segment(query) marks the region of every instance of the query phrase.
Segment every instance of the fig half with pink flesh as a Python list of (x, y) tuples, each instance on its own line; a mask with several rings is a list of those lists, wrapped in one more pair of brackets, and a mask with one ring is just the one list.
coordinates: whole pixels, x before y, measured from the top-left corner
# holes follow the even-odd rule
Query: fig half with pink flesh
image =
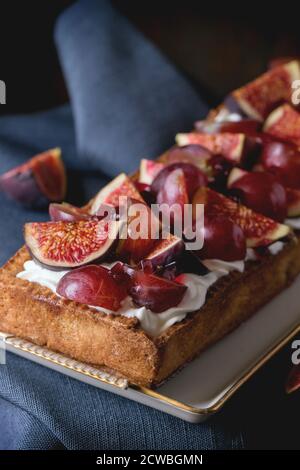
[(276, 240), (283, 238), (288, 235), (291, 231), (287, 225), (281, 224), (261, 214), (256, 213), (249, 208), (206, 187), (203, 187), (198, 189), (193, 198), (193, 205), (200, 204), (204, 204), (204, 210), (205, 216), (214, 217), (223, 216), (228, 218), (241, 227), (246, 238), (246, 242), (248, 247), (266, 246)]
[(163, 169), (164, 165), (163, 163), (158, 162), (146, 159), (142, 159), (140, 163), (139, 178), (139, 183), (150, 185), (158, 173)]
[(130, 179), (125, 173), (122, 173), (118, 176), (103, 188), (98, 193), (93, 199), (90, 210), (90, 214), (96, 214), (101, 204), (107, 204), (116, 207), (120, 206), (122, 202), (122, 198), (132, 198), (143, 203), (145, 202), (134, 184)]
[(7, 194), (11, 198), (26, 206), (36, 208), (42, 207), (46, 205), (51, 201), (60, 201), (65, 197), (66, 189), (66, 175), (64, 166), (61, 157), (61, 152), (59, 147), (42, 153), (34, 157), (27, 162), (3, 174), (0, 178), (0, 190)]
[(246, 115), (262, 122), (275, 107), (284, 102), (291, 102), (292, 98), (292, 84), (294, 80), (300, 80), (300, 69), (298, 61), (291, 61), (291, 62), (281, 65), (270, 70), (251, 82), (235, 91), (231, 94), (232, 98), (237, 102), (239, 106)]
[(300, 113), (296, 110), (289, 104), (284, 104), (273, 111), (268, 117), (265, 122), (263, 130), (274, 138), (295, 144), (296, 146), (300, 147)]
[(195, 144), (200, 145), (206, 148), (215, 155), (221, 155), (226, 158), (235, 163), (240, 163), (245, 153), (246, 145), (246, 136), (242, 133), (230, 133), (228, 132), (212, 134), (208, 134), (196, 132), (190, 133), (181, 133), (176, 135), (176, 141), (179, 146), (185, 146), (191, 144)]
[(36, 261), (50, 269), (63, 269), (72, 268), (91, 263), (98, 262), (106, 257), (112, 249), (118, 236), (120, 223), (114, 220), (107, 221), (90, 219), (71, 222), (60, 221), (56, 222), (26, 223), (24, 229), (24, 234), (25, 242), (32, 256)]

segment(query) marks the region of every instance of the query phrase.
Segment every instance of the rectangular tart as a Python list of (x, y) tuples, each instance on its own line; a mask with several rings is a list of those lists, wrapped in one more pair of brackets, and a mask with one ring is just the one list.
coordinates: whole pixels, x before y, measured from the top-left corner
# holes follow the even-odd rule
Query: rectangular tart
[(199, 311), (188, 314), (184, 320), (173, 325), (157, 337), (152, 338), (142, 330), (137, 319), (103, 313), (76, 302), (58, 297), (49, 289), (38, 284), (17, 278), (16, 274), (23, 270), (23, 263), (30, 258), (25, 247), (21, 248), (4, 266), (0, 271), (1, 300), (0, 305), (0, 330), (10, 333), (78, 360), (99, 366), (104, 365), (119, 372), (135, 384), (152, 387), (157, 386), (205, 349), (233, 330), (292, 282), (300, 271), (300, 242), (293, 236), (285, 244), (283, 249), (274, 255), (267, 255), (256, 261), (247, 261), (244, 273), (233, 271), (228, 275), (221, 278), (209, 289), (205, 304)]
[[(273, 253), (267, 250), (255, 260), (246, 261), (243, 273), (235, 270), (220, 278), (208, 289), (205, 302), (199, 310), (187, 314), (184, 319), (174, 324), (155, 337), (150, 336), (142, 327), (138, 318), (108, 313), (58, 296), (47, 287), (15, 276), (23, 270), (24, 263), (31, 258), (25, 246), (0, 269), (0, 287), (2, 293), (0, 303), (0, 330), (28, 340), (83, 362), (112, 369), (123, 375), (133, 383), (151, 387), (157, 386), (200, 353), (240, 325), (292, 282), (300, 272), (300, 236), (281, 234), (285, 238), (281, 249)], [(199, 141), (199, 133), (179, 134), (177, 141), (178, 145), (196, 144), (206, 148), (214, 155), (226, 157), (235, 166), (242, 165), (246, 149), (254, 151), (264, 131), (279, 139), (279, 146), (282, 139), (299, 145), (300, 130), (292, 126), (295, 135), (290, 136), (286, 122), (282, 123), (283, 107), (273, 110), (281, 101), (291, 103), (291, 87), (294, 79), (300, 78), (299, 62), (295, 60), (269, 71), (256, 80), (234, 92), (226, 103), (210, 113), (205, 123), (214, 125), (209, 131), (209, 146), (206, 135)], [(298, 217), (299, 225), (300, 203), (299, 180), (296, 191), (291, 190), (290, 181), (285, 183), (289, 192), (289, 217)], [(256, 121), (255, 132), (249, 135), (237, 132), (236, 111), (241, 122), (246, 117)], [(289, 110), (292, 125), (295, 112), (288, 104), (283, 106)], [(165, 154), (160, 157), (160, 162), (167, 162)], [(224, 143), (224, 136), (227, 132), (230, 140)], [(263, 121), (272, 110), (264, 126)], [(86, 208), (93, 205), (93, 199)], [(231, 129), (235, 122), (235, 132)], [(293, 154), (298, 152), (293, 147)]]

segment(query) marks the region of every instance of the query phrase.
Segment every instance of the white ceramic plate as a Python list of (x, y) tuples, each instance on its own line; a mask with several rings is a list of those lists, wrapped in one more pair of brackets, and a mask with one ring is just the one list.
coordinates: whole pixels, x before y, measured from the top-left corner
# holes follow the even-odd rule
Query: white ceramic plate
[(260, 367), (300, 330), (300, 304), (299, 300), (300, 282), (300, 276), (292, 285), (263, 308), (258, 313), (221, 341), (209, 349), (155, 391), (146, 388), (134, 386), (100, 369), (96, 369), (65, 357), (12, 336), (0, 333), (0, 337), (8, 350), (84, 382), (110, 391), (173, 415), (190, 422), (201, 422), (213, 413), (219, 410), (235, 391)]

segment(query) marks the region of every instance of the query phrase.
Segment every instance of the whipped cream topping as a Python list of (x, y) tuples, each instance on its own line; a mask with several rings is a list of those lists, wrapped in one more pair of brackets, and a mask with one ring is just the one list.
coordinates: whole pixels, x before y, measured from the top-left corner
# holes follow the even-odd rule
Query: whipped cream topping
[[(226, 275), (235, 270), (243, 273), (245, 266), (245, 262), (241, 261), (228, 262), (214, 259), (204, 260), (203, 263), (210, 272), (205, 275), (201, 276), (195, 274), (187, 273), (181, 276), (181, 280), (188, 288), (180, 304), (161, 313), (154, 313), (145, 307), (136, 307), (133, 303), (130, 297), (126, 297), (117, 313), (103, 308), (91, 306), (90, 307), (105, 313), (121, 315), (128, 317), (135, 317), (139, 319), (141, 326), (145, 332), (152, 336), (157, 336), (175, 323), (184, 319), (188, 313), (199, 310), (205, 302), (208, 289), (221, 277)], [(48, 288), (55, 293), (58, 284), (60, 280), (68, 271), (53, 271), (40, 266), (34, 260), (29, 260), (24, 263), (24, 270), (16, 275), (18, 278), (39, 284)], [(245, 261), (255, 259), (256, 258), (254, 250), (248, 249)], [(283, 242), (276, 242), (271, 246), (277, 245), (276, 252), (280, 251), (283, 246)], [(102, 265), (109, 268), (114, 264), (103, 264)]]

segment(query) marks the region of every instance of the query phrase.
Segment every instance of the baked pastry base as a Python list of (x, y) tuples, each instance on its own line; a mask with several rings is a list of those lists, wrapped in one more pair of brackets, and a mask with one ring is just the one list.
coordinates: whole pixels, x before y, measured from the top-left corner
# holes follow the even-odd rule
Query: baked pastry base
[(0, 270), (0, 286), (2, 295), (0, 301), (0, 330), (17, 336), (66, 355), (77, 360), (99, 366), (103, 365), (120, 373), (133, 383), (154, 388), (208, 347), (237, 327), (292, 282), (300, 271), (300, 241), (296, 238), (291, 238), (286, 243), (284, 248), (277, 255), (266, 255), (258, 261), (247, 261), (244, 273), (234, 271), (220, 279), (209, 289), (205, 305), (199, 311), (188, 314), (184, 320), (173, 325), (156, 338), (151, 338), (141, 329), (138, 319), (102, 313), (79, 303), (58, 297), (45, 287), (17, 278), (16, 274), (23, 270), (23, 263), (31, 257), (24, 246)]

